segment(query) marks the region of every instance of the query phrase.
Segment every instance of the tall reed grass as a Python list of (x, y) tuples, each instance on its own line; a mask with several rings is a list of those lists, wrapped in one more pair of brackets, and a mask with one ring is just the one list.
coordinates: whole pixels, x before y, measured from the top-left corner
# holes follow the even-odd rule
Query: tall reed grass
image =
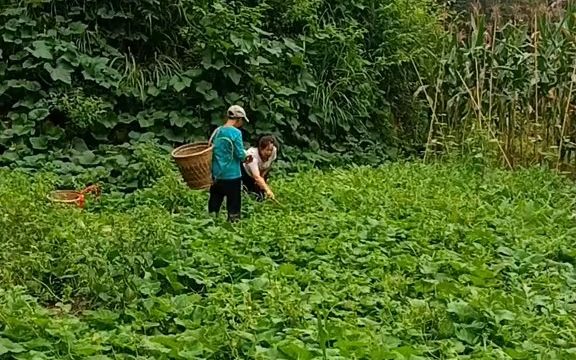
[(428, 137), (425, 158), (457, 151), (477, 151), (479, 146), (484, 150), (493, 150), (503, 165), (512, 168), (520, 166), (546, 165), (576, 174), (576, 123), (574, 119), (574, 107), (576, 72), (576, 1), (567, 1), (560, 5), (532, 9), (530, 13), (504, 19), (496, 7), (487, 16), (477, 10), (472, 12), (468, 21), (450, 25), (450, 36), (442, 40), (439, 51), (430, 54), (434, 61), (429, 62), (429, 67), (419, 69), (421, 85), (419, 93), (425, 96), (432, 115)]

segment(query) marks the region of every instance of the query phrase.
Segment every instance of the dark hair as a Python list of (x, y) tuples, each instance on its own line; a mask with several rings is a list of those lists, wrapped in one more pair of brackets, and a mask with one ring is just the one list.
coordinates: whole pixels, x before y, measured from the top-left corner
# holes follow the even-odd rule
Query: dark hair
[(258, 140), (258, 148), (261, 149), (265, 148), (271, 144), (273, 144), (276, 148), (277, 146), (277, 145), (275, 137), (271, 135), (263, 135), (265, 136), (261, 136)]

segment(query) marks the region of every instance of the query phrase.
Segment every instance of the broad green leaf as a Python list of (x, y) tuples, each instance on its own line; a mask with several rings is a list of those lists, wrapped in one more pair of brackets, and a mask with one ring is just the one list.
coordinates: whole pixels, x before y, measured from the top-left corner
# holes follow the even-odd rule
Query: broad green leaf
[(62, 63), (58, 63), (55, 69), (51, 64), (45, 63), (44, 67), (49, 73), (53, 81), (59, 81), (63, 82), (67, 84), (71, 84), (71, 77), (72, 69), (68, 66)]
[(88, 311), (84, 313), (86, 314), (88, 320), (99, 324), (109, 326), (113, 326), (118, 319), (119, 318), (119, 314), (115, 312), (105, 309), (101, 309), (99, 310)]
[(287, 356), (291, 359), (308, 360), (313, 359), (313, 356), (311, 352), (303, 346), (295, 342), (289, 342), (278, 346), (278, 350), (286, 356)]
[(202, 61), (201, 63), (204, 69), (210, 69), (212, 62), (212, 56), (211, 52), (208, 51), (203, 54)]
[(139, 125), (144, 128), (150, 127), (154, 125), (155, 121), (155, 118), (149, 114), (139, 114), (137, 117)]
[(218, 98), (219, 97), (217, 92), (214, 90), (209, 90), (204, 94), (205, 100), (209, 102)]
[(21, 136), (28, 135), (32, 135), (34, 132), (34, 125), (32, 124), (24, 124), (22, 125), (18, 124), (12, 126), (12, 130), (15, 135)]
[(41, 87), (39, 83), (34, 81), (20, 80), (7, 80), (6, 84), (8, 88), (23, 88), (30, 91), (34, 92), (38, 91), (42, 88)]
[(470, 345), (473, 345), (477, 343), (478, 339), (478, 338), (471, 329), (463, 327), (457, 328), (455, 333), (457, 338), (462, 341)]
[(51, 46), (48, 45), (46, 41), (41, 40), (37, 40), (32, 43), (33, 47), (33, 49), (28, 49), (28, 50), (34, 57), (39, 58), (50, 60), (52, 60), (53, 56), (51, 52)]
[(9, 353), (20, 353), (25, 351), (25, 350), (20, 344), (12, 342), (11, 340), (1, 337), (0, 338), (0, 355), (3, 355)]
[(182, 350), (178, 352), (178, 356), (184, 359), (191, 360), (195, 360), (201, 358), (202, 358), (204, 348), (201, 343), (197, 343), (195, 344), (187, 344), (184, 350)]
[(49, 114), (51, 112), (46, 108), (36, 108), (38, 109), (34, 109), (29, 112), (28, 117), (31, 121), (32, 120), (36, 121), (45, 119)]
[(242, 52), (243, 53), (249, 53), (252, 49), (252, 45), (250, 41), (243, 38), (241, 38), (237, 36), (233, 33), (231, 33), (230, 38), (235, 47), (239, 48)]
[(84, 152), (88, 151), (88, 147), (86, 143), (83, 139), (79, 138), (74, 138), (72, 142), (72, 146), (74, 150), (80, 152)]
[(216, 61), (211, 64), (211, 67), (217, 70), (221, 70), (222, 69), (226, 66), (225, 62), (221, 59), (217, 59)]
[(37, 107), (37, 103), (33, 97), (30, 97), (22, 99), (16, 103), (11, 107), (15, 109), (21, 107), (29, 109), (35, 109), (33, 108)]
[(263, 29), (257, 26), (253, 23), (251, 25), (250, 23), (250, 28), (257, 33), (268, 37), (274, 35), (274, 34), (263, 30)]
[(28, 59), (26, 59), (22, 64), (23, 69), (34, 69), (40, 66), (41, 64), (32, 60)]
[(11, 33), (3, 32), (2, 37), (3, 41), (7, 43), (13, 43), (16, 41), (16, 37)]
[(516, 318), (515, 314), (510, 311), (506, 310), (497, 310), (493, 313), (495, 314), (495, 319), (496, 323), (500, 323), (504, 320), (512, 321)]
[(71, 22), (68, 28), (71, 33), (79, 35), (83, 34), (88, 27), (89, 26), (81, 22), (73, 22), (72, 24)]
[(127, 113), (123, 113), (118, 116), (118, 122), (122, 124), (130, 124), (135, 122), (136, 120), (137, 122), (137, 117)]
[(143, 350), (144, 349), (155, 353), (162, 354), (167, 354), (171, 352), (172, 351), (171, 349), (151, 340), (149, 337), (143, 339), (143, 341), (141, 345)]
[(177, 92), (180, 92), (191, 85), (192, 79), (189, 78), (185, 76), (182, 76), (174, 75), (170, 81), (170, 85), (172, 85)]
[(44, 348), (45, 349), (50, 346), (53, 343), (47, 339), (39, 337), (24, 343), (26, 349), (36, 349), (40, 350)]
[(230, 37), (230, 39), (234, 45), (239, 47), (242, 44), (243, 40), (244, 39), (239, 38), (235, 33), (231, 32)]
[(139, 140), (141, 138), (142, 134), (139, 132), (134, 131), (130, 131), (128, 135), (130, 139), (137, 140)]
[(44, 129), (44, 134), (48, 140), (59, 140), (63, 138), (65, 133), (64, 134), (64, 129), (53, 124), (46, 124), (45, 128)]
[(448, 312), (456, 314), (460, 319), (465, 320), (469, 320), (474, 318), (476, 314), (475, 310), (470, 305), (463, 301), (455, 301), (449, 303), (447, 307)]
[(169, 115), (166, 112), (162, 111), (155, 111), (150, 115), (156, 120), (163, 120)]
[(226, 101), (231, 104), (232, 104), (236, 103), (240, 101), (242, 97), (238, 93), (234, 92), (231, 92), (225, 95), (225, 97)]
[(182, 73), (182, 75), (187, 77), (191, 79), (194, 79), (201, 75), (202, 75), (203, 71), (200, 69), (189, 69)]
[(13, 151), (5, 151), (0, 157), (5, 160), (11, 162), (16, 161), (19, 157), (18, 153)]
[(58, 58), (58, 61), (63, 63), (64, 64), (74, 67), (80, 66), (80, 62), (77, 54), (73, 52), (69, 52), (64, 54)]
[(91, 151), (84, 151), (75, 157), (79, 164), (84, 165), (94, 165), (99, 163), (99, 162), (96, 155)]
[(235, 85), (239, 85), (241, 77), (240, 73), (238, 73), (235, 69), (231, 68), (228, 68), (224, 70), (224, 72), (228, 78), (232, 80), (232, 81)]
[(167, 140), (171, 142), (182, 142), (185, 140), (183, 135), (183, 131), (181, 130), (168, 128), (163, 130), (163, 137)]
[(26, 58), (28, 54), (26, 51), (19, 51), (9, 57), (10, 60), (16, 62), (20, 62)]
[(260, 56), (258, 56), (256, 60), (257, 63), (260, 64), (272, 64), (272, 62), (270, 62), (267, 58)]
[(12, 62), (12, 66), (11, 64), (7, 69), (8, 72), (18, 73), (23, 72), (24, 69), (23, 64), (24, 63), (18, 62)]
[(99, 120), (99, 124), (104, 126), (105, 128), (112, 129), (116, 126), (118, 122), (116, 117), (112, 115), (104, 115), (106, 116), (102, 116)]
[(526, 351), (520, 348), (513, 349), (511, 348), (507, 348), (503, 350), (511, 359), (518, 360), (526, 360), (530, 359), (530, 357), (529, 352)]
[(33, 148), (37, 150), (46, 150), (48, 147), (48, 142), (46, 137), (32, 137), (29, 139)]
[(186, 125), (189, 121), (188, 117), (184, 116), (177, 112), (173, 111), (174, 112), (171, 112), (169, 116), (170, 120), (170, 124), (173, 126), (182, 127)]
[(151, 85), (148, 88), (147, 93), (152, 96), (158, 96), (160, 94), (160, 90), (156, 87)]
[(298, 52), (303, 50), (300, 46), (296, 45), (296, 44), (292, 39), (288, 38), (284, 38), (283, 41), (285, 46), (286, 46), (290, 49), (295, 52)]
[(272, 41), (274, 42), (271, 42), (270, 46), (266, 46), (265, 49), (267, 51), (272, 55), (276, 56), (277, 57), (281, 57), (283, 54), (283, 48), (280, 42), (276, 41)]
[(296, 94), (297, 94), (297, 92), (289, 88), (285, 87), (280, 87), (280, 89), (276, 91), (276, 93), (281, 95), (290, 96)]
[(96, 140), (103, 142), (107, 142), (109, 139), (110, 132), (106, 129), (99, 129), (101, 130), (91, 132), (92, 137)]
[(199, 82), (196, 87), (196, 91), (200, 93), (201, 94), (206, 95), (208, 91), (212, 89), (212, 84), (206, 81), (203, 80)]

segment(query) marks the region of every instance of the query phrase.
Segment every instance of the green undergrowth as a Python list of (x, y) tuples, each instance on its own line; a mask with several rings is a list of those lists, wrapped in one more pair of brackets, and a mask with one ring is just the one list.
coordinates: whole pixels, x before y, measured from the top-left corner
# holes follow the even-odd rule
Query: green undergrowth
[[(0, 168), (4, 168), (32, 174), (49, 172), (57, 177), (56, 187), (64, 189), (81, 189), (91, 184), (98, 183), (105, 187), (102, 191), (111, 192), (131, 193), (139, 189), (149, 187), (164, 174), (176, 170), (169, 156), (174, 147), (163, 145), (150, 137), (122, 145), (103, 145), (93, 151), (89, 150), (84, 143), (80, 142), (77, 149), (52, 151), (3, 164), (0, 160)], [(312, 168), (325, 169), (333, 167), (347, 167), (351, 164), (377, 166), (397, 158), (400, 154), (372, 147), (364, 142), (352, 147), (344, 149), (340, 152), (308, 151), (290, 146), (280, 145), (280, 156), (275, 165), (275, 171), (284, 175)]]
[(573, 184), (545, 170), (528, 170), (513, 172), (444, 164), (397, 163), (377, 168), (323, 171), (315, 170), (272, 180), (279, 202), (258, 204), (245, 197), (244, 220), (233, 227), (206, 214), (207, 193), (187, 190), (174, 170), (159, 178), (152, 186), (127, 195), (105, 193), (99, 201), (90, 200), (85, 211), (48, 204), (46, 195), (58, 181), (52, 174), (29, 175), (0, 169), (0, 357), (23, 359), (525, 359), (570, 359), (576, 356), (576, 264)]

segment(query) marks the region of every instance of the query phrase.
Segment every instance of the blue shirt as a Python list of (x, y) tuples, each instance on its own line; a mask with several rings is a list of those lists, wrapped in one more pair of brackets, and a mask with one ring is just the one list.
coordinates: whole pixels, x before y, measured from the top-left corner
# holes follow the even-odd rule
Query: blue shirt
[(241, 178), (241, 165), (247, 156), (243, 146), (242, 135), (240, 130), (231, 126), (222, 126), (216, 130), (215, 134), (212, 140), (214, 146), (213, 150), (212, 167), (212, 176), (218, 180), (229, 180)]

